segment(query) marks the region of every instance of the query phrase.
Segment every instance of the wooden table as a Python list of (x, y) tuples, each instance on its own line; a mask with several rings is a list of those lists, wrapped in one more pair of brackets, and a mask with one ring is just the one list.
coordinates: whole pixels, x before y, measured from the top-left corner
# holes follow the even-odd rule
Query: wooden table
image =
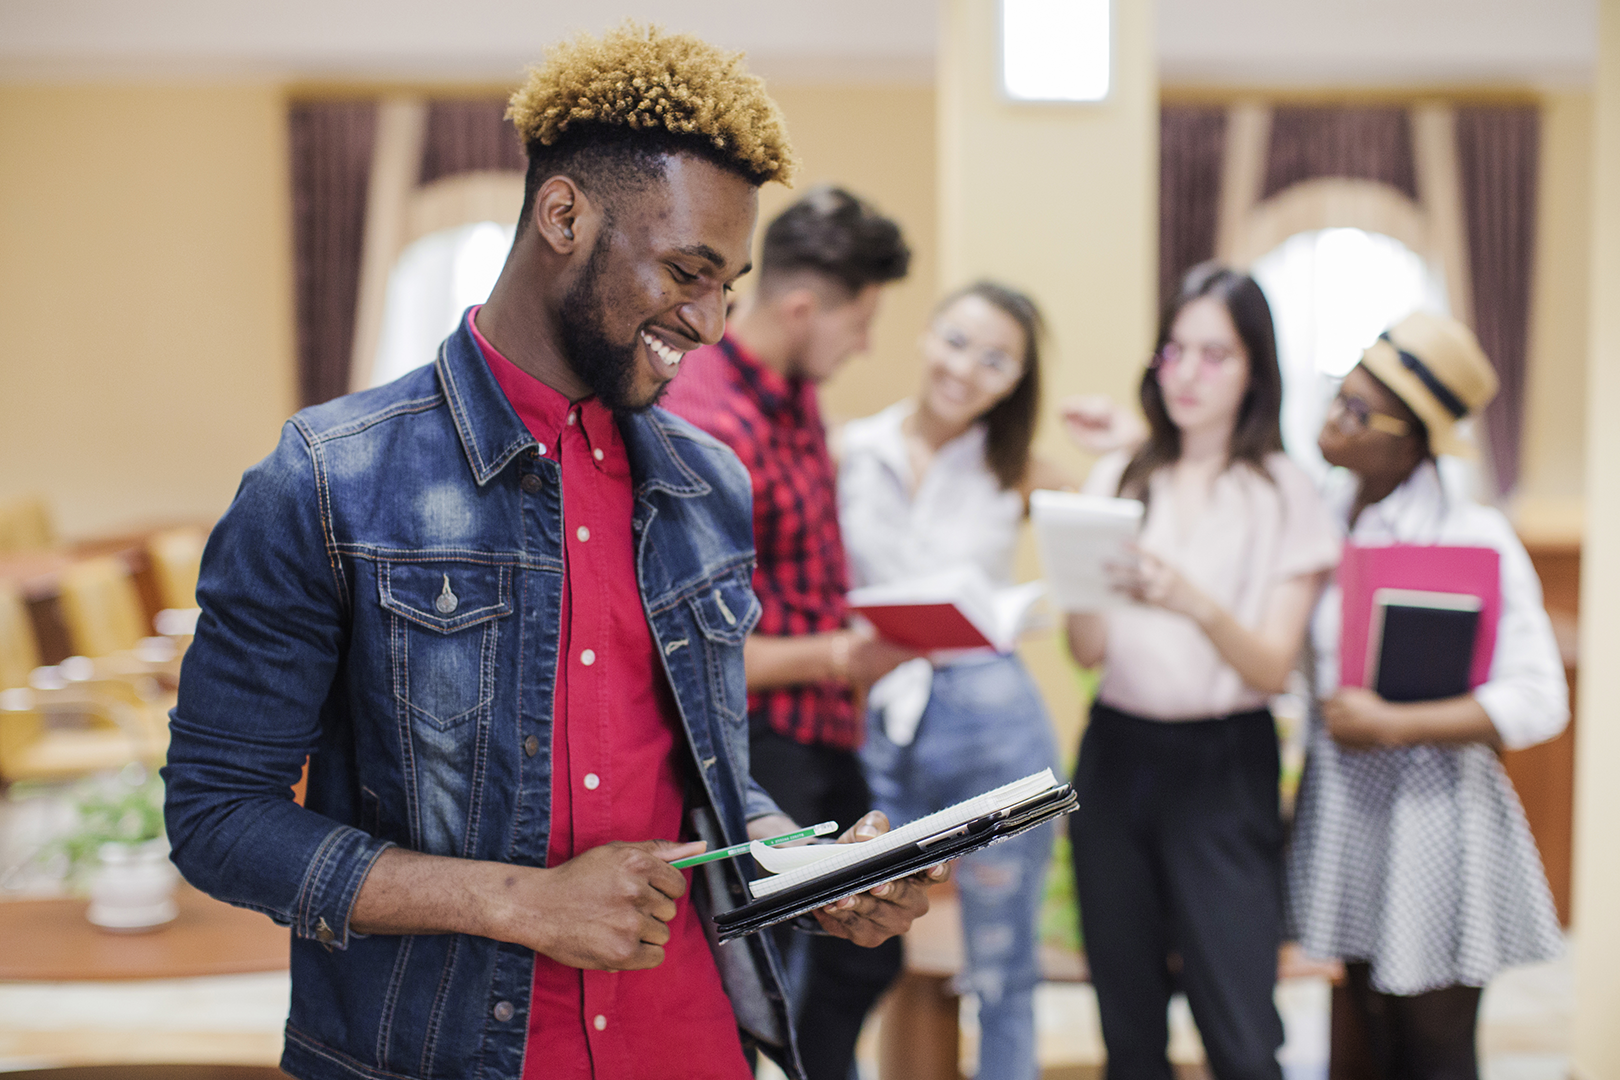
[(7, 1076), (34, 1076), (56, 1080), (267, 1080), (277, 1076), (286, 1006), (289, 933), (262, 914), (224, 905), (183, 884), (177, 896), (180, 915), (164, 928), (139, 934), (113, 934), (87, 923), (83, 898), (0, 901), (0, 1000), (10, 1003), (0, 1005), (0, 1070)]
[(223, 904), (182, 883), (177, 896), (179, 916), (158, 930), (133, 934), (107, 932), (89, 923), (84, 916), (89, 902), (83, 899), (22, 900), (0, 903), (0, 981), (25, 982), (180, 978), (284, 970), (288, 967), (289, 932), (261, 914)]

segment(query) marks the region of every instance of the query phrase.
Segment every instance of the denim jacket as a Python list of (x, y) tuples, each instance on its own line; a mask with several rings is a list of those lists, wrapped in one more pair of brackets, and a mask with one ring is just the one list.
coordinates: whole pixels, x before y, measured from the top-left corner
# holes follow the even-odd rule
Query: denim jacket
[[(351, 906), (375, 858), (391, 844), (438, 855), (542, 867), (548, 847), (553, 707), (563, 564), (561, 475), (511, 408), (463, 322), (431, 364), (389, 385), (301, 411), (287, 423), (277, 450), (250, 470), (207, 546), (197, 592), (203, 612), (183, 669), (168, 761), (166, 815), (174, 862), (197, 888), (292, 926), (292, 1002), (282, 1068), (301, 1078), (519, 1078), (525, 1050), (533, 953), (519, 946), (464, 935), (364, 936), (350, 929)], [(749, 477), (728, 449), (685, 422), (658, 409), (619, 419), (633, 474), (635, 564), (644, 610), (677, 703), (692, 759), (689, 799), (696, 828), (713, 845), (746, 841), (746, 821), (777, 808), (750, 779), (742, 643), (756, 621)], [(715, 948), (722, 979), (743, 1030), (797, 1071), (776, 958), (769, 934)], [(693, 901), (709, 913), (743, 898), (743, 869), (726, 860), (694, 880)], [(289, 791), (309, 756), (306, 804), (298, 807)]]

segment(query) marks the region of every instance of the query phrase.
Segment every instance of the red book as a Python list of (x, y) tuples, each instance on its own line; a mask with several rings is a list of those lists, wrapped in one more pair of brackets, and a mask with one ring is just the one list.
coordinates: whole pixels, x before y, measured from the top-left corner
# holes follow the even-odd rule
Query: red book
[(1045, 592), (1043, 583), (1035, 582), (998, 590), (977, 569), (967, 566), (914, 580), (856, 589), (848, 596), (850, 610), (866, 618), (885, 640), (924, 652), (957, 649), (992, 648), (1004, 653), (1012, 650), (1019, 632), (1027, 625), (1031, 606)]
[(1427, 545), (1394, 545), (1371, 547), (1346, 544), (1337, 576), (1342, 595), (1340, 650), (1340, 686), (1367, 687), (1367, 655), (1373, 620), (1374, 594), (1382, 588), (1471, 595), (1480, 600), (1479, 621), (1469, 679), (1470, 689), (1487, 681), (1493, 655), (1501, 606), (1499, 553), (1493, 548)]

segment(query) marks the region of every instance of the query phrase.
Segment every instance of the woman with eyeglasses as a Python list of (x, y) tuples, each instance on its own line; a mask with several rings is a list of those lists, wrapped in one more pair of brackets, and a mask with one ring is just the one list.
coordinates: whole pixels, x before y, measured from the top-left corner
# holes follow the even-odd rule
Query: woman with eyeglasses
[[(853, 586), (886, 584), (972, 566), (998, 587), (1012, 584), (1014, 553), (1030, 489), (1069, 484), (1030, 452), (1039, 406), (1041, 316), (1031, 299), (1003, 285), (981, 281), (952, 294), (940, 304), (920, 340), (924, 378), (916, 396), (844, 427), (839, 482), (840, 518)], [(1040, 695), (1018, 658), (986, 651), (910, 661), (872, 688), (862, 759), (877, 807), (897, 826), (1057, 763), (1052, 732)], [(959, 983), (979, 998), (980, 1080), (1032, 1080), (1037, 1076), (1033, 992), (1040, 978), (1037, 954), (1038, 912), (1054, 835), (1039, 828), (962, 858), (955, 876), (961, 907), (967, 968)]]
[(1495, 751), (1527, 747), (1559, 735), (1570, 716), (1563, 665), (1529, 557), (1504, 515), (1447, 489), (1434, 455), (1471, 452), (1456, 425), (1481, 410), (1498, 389), (1494, 371), (1469, 330), (1455, 320), (1419, 312), (1384, 333), (1346, 377), (1318, 438), (1322, 455), (1336, 470), (1326, 496), (1352, 543), (1363, 546), (1402, 544), (1489, 547), (1499, 553), (1501, 606), (1488, 680), (1466, 695), (1438, 701), (1394, 703), (1367, 689), (1338, 686), (1341, 599), (1337, 585), (1327, 591), (1312, 624), (1315, 708), (1288, 861), (1289, 924), (1307, 953), (1344, 960), (1352, 998), (1364, 1023), (1377, 1073), (1387, 1080), (1471, 1080), (1476, 1077), (1475, 1028), (1482, 987), (1501, 968), (1553, 958), (1563, 944), (1548, 886), (1528, 825)]
[[(1184, 989), (1216, 1080), (1281, 1077), (1276, 1055), (1284, 1034), (1272, 997), (1282, 933), (1283, 830), (1278, 807), (1279, 754), (1268, 698), (1287, 689), (1317, 597), (1338, 556), (1338, 535), (1309, 478), (1283, 454), (1280, 430), (1281, 379), (1269, 306), (1252, 277), (1207, 264), (1192, 270), (1163, 315), (1153, 358), (1140, 383), (1140, 402), (1150, 430), (1138, 449), (1106, 455), (1091, 471), (1085, 491), (1142, 500), (1146, 505), (1136, 564), (1120, 569), (1120, 583), (1138, 603), (1104, 613), (1069, 616), (1069, 648), (1081, 666), (1104, 668), (1074, 776), (1080, 807), (1069, 819), (1080, 913), (1112, 1078), (1169, 1080), (1167, 1008), (1173, 990)], [(1085, 431), (1096, 418), (1070, 410), (1070, 430)]]

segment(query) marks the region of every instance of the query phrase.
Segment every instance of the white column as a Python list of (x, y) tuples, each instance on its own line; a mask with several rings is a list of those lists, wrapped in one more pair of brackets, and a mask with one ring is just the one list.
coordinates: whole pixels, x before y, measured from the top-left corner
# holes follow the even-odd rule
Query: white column
[(1576, 1010), (1573, 1028), (1573, 1075), (1581, 1080), (1608, 1080), (1620, 1076), (1620, 781), (1620, 647), (1620, 466), (1620, 278), (1620, 0), (1601, 0), (1593, 134), (1594, 158), (1586, 490), (1586, 528), (1582, 573), (1581, 669), (1577, 755), (1573, 918), (1575, 935)]
[[(1090, 464), (1070, 448), (1052, 418), (1052, 405), (1068, 394), (1100, 391), (1134, 403), (1135, 386), (1151, 348), (1157, 309), (1158, 97), (1153, 0), (1113, 0), (1112, 85), (1106, 101), (1084, 104), (1014, 104), (1001, 95), (997, 0), (940, 0), (941, 42), (938, 64), (939, 232), (941, 285), (946, 290), (984, 276), (1029, 292), (1044, 311), (1050, 330), (1045, 370), (1046, 413), (1036, 445), (1079, 479)], [(1075, 681), (1053, 637), (1022, 650), (1042, 687), (1064, 741), (1072, 739), (1079, 713)], [(1020, 571), (1032, 576), (1036, 568), (1027, 543)]]

